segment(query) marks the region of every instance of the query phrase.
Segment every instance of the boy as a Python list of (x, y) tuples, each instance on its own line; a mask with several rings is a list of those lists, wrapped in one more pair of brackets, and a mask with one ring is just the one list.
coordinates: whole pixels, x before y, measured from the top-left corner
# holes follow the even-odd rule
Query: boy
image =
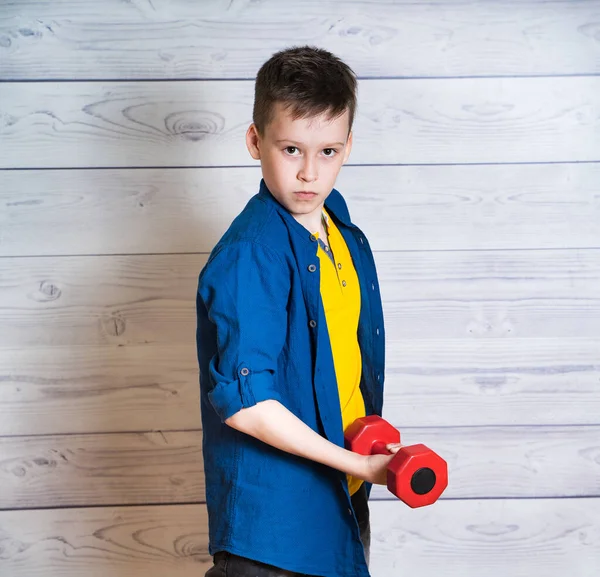
[(200, 276), (197, 297), (197, 336), (210, 552), (214, 562), (206, 577), (232, 577), (309, 575), (331, 577), (368, 576), (370, 530), (368, 500), (372, 483), (386, 484), (386, 466), (401, 445), (389, 445), (390, 455), (361, 456), (344, 449), (344, 429), (359, 416), (383, 413), (384, 330), (381, 300), (374, 260), (365, 236), (351, 221), (344, 199), (333, 187), (338, 173), (350, 154), (356, 101), (356, 77), (349, 67), (326, 50), (298, 46), (274, 54), (260, 69), (256, 78), (253, 122), (245, 135), (251, 157), (261, 161), (262, 178), (259, 189), (214, 248)]

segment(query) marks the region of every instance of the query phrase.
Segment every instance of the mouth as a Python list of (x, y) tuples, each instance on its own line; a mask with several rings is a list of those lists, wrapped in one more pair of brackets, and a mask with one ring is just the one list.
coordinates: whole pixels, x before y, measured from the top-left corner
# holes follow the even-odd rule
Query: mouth
[(315, 198), (318, 194), (318, 193), (311, 191), (295, 191), (294, 193), (298, 198), (303, 199), (311, 199)]

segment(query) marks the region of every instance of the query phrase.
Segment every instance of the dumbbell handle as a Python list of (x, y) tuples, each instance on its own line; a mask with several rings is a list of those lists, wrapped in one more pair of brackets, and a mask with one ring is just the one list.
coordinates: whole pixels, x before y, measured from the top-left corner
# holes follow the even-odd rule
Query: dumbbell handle
[(386, 455), (390, 455), (392, 454), (386, 447), (388, 443), (380, 441), (375, 441), (371, 447), (371, 455), (378, 454)]

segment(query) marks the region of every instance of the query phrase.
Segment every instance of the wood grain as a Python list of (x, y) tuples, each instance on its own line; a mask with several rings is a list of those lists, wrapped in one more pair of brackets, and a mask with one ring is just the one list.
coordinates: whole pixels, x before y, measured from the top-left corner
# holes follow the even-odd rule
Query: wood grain
[(195, 346), (128, 347), (116, 345), (112, 346), (88, 347), (84, 346), (7, 349), (0, 349), (0, 434), (45, 434), (78, 432), (143, 431), (198, 428), (200, 423), (198, 369)]
[[(528, 577), (535, 574), (595, 577), (600, 561), (600, 498), (588, 499), (484, 500), (441, 501), (430, 507), (412, 510), (400, 503), (371, 502), (372, 545), (371, 570), (373, 577), (387, 577), (401, 573), (458, 577), (478, 577), (484, 573), (495, 576)], [(0, 513), (0, 558), (3, 570), (12, 577), (88, 577), (129, 577), (140, 574), (150, 577), (189, 577), (203, 575), (209, 566), (206, 508), (202, 505), (10, 511)]]
[[(0, 437), (0, 509), (26, 509), (50, 507), (102, 506), (205, 502), (204, 474), (202, 456), (202, 436), (200, 431), (157, 431), (144, 433), (50, 435), (27, 437)], [(450, 484), (441, 499), (600, 496), (600, 427), (558, 427), (486, 427), (402, 428), (403, 444), (424, 443), (448, 461)], [(371, 500), (395, 500), (385, 486), (373, 486)]]
[(595, 577), (600, 566), (600, 499), (566, 499), (552, 500), (525, 500), (441, 501), (434, 506), (413, 510), (386, 502), (373, 503), (371, 518), (373, 528), (371, 566), (373, 577), (384, 577), (408, 574), (439, 575), (446, 577), (479, 577), (483, 575), (519, 577), (530, 577), (534, 575), (584, 577)]
[(200, 431), (155, 431), (157, 432), (20, 437), (0, 437), (0, 483), (2, 490), (0, 497), (0, 509), (110, 505), (161, 504), (184, 502), (204, 502), (204, 474), (202, 458), (202, 437)]
[[(159, 82), (107, 82), (100, 83), (0, 83), (0, 137), (4, 145), (0, 150), (0, 168), (171, 166), (209, 166), (256, 165), (245, 148), (245, 133), (251, 121), (254, 85), (251, 81)], [(354, 164), (399, 164), (599, 161), (600, 145), (597, 118), (600, 112), (600, 77), (536, 78), (396, 79), (361, 80), (353, 150), (350, 162)]]
[(462, 2), (360, 1), (304, 1), (300, 12), (290, 2), (205, 0), (201, 3), (161, 0), (126, 2), (108, 0), (100, 4), (85, 2), (24, 2), (4, 1), (0, 25), (1, 77), (14, 79), (51, 78), (228, 78), (253, 77), (270, 54), (289, 45), (312, 44), (328, 49), (345, 59), (360, 76), (436, 76), (554, 74), (587, 74), (600, 72), (600, 50), (597, 3), (568, 1), (468, 3), (468, 9)]
[[(336, 185), (346, 199), (353, 219), (365, 231), (374, 250), (458, 250), (600, 247), (600, 164), (573, 164), (552, 165), (392, 166), (377, 167), (345, 166), (340, 173)], [(245, 168), (104, 170), (0, 171), (0, 256), (197, 252), (209, 252), (235, 217), (257, 191), (261, 175), (260, 168)]]
[(203, 574), (213, 564), (208, 552), (208, 527), (205, 505), (173, 505), (169, 506), (153, 506), (6, 511), (0, 513), (0, 563), (4, 574), (13, 577), (129, 577), (141, 575), (148, 577), (195, 577)]
[(558, 339), (549, 337), (536, 339), (411, 340), (390, 341), (386, 374), (386, 415), (392, 415), (399, 426), (451, 424), (471, 425), (520, 424), (597, 424), (600, 411), (598, 391), (600, 363), (600, 341), (584, 339)]
[(207, 259), (207, 255), (161, 255), (134, 257), (122, 256), (45, 258), (37, 272), (34, 260), (0, 259), (1, 295), (0, 318), (5, 328), (0, 339), (0, 344), (14, 348), (34, 346), (109, 344), (114, 345), (160, 343), (167, 345), (194, 343), (196, 322), (195, 303), (199, 272)]
[[(421, 340), (390, 341), (387, 356), (384, 415), (401, 428), (418, 426), (598, 425), (600, 410), (599, 370), (600, 340), (546, 338), (535, 339)], [(200, 427), (198, 369), (195, 346), (109, 346), (105, 345), (16, 349), (0, 349), (0, 435), (14, 435), (192, 429)]]

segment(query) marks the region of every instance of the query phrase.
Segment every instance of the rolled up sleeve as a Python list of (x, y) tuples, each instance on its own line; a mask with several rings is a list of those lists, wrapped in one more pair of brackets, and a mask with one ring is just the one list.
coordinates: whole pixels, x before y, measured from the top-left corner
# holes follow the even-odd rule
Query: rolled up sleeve
[(210, 382), (208, 396), (210, 402), (223, 422), (243, 408), (250, 407), (262, 401), (272, 399), (283, 402), (277, 386), (277, 369), (278, 359), (284, 346), (287, 333), (287, 306), (290, 289), (290, 281), (285, 264), (274, 251), (265, 245), (249, 241), (241, 241), (223, 247), (209, 262), (201, 274), (198, 289), (200, 297), (205, 305), (210, 322), (214, 324), (216, 335), (216, 353), (211, 359), (209, 365)]

